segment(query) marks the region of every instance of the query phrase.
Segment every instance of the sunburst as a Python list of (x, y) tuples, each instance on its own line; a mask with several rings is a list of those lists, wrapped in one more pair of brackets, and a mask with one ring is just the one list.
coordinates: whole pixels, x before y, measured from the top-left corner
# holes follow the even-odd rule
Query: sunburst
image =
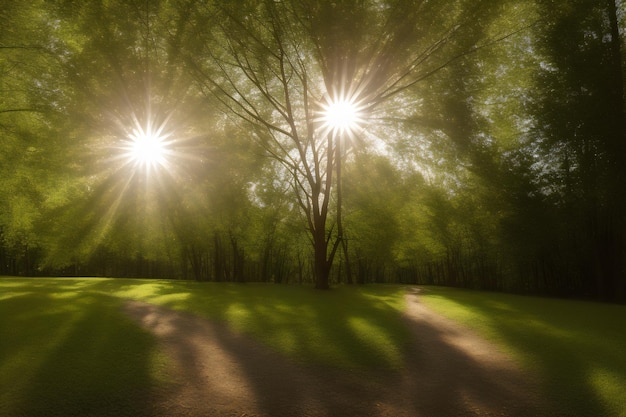
[(142, 124), (137, 117), (133, 115), (133, 126), (127, 131), (127, 135), (122, 146), (123, 155), (127, 162), (138, 168), (144, 168), (149, 171), (163, 167), (167, 168), (169, 164), (169, 159), (173, 154), (171, 137), (173, 132), (167, 130), (169, 117), (157, 124), (150, 114), (148, 114), (146, 121)]
[(342, 136), (347, 135), (351, 137), (355, 135), (365, 122), (364, 116), (365, 108), (363, 101), (358, 99), (356, 95), (339, 94), (334, 96), (327, 95), (320, 105), (321, 109), (316, 120), (321, 123), (323, 136), (329, 134), (336, 136)]

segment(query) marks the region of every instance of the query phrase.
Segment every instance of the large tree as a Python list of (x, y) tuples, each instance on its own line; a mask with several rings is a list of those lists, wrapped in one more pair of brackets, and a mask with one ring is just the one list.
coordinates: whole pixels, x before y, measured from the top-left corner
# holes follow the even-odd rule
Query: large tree
[(391, 102), (394, 106), (410, 106), (413, 101), (403, 93), (460, 57), (478, 48), (477, 43), (483, 34), (473, 29), (479, 21), (493, 17), (493, 2), (351, 1), (327, 2), (326, 1), (277, 1), (220, 3), (198, 6), (190, 16), (189, 24), (196, 29), (189, 34), (187, 62), (205, 95), (219, 98), (226, 112), (251, 126), (250, 138), (263, 145), (265, 152), (291, 176), (290, 182), (306, 219), (314, 250), (316, 286), (321, 289), (328, 288), (330, 269), (342, 239), (341, 227), (328, 216), (333, 201), (334, 171), (341, 155), (336, 149), (340, 143), (325, 124), (324, 108), (339, 100), (348, 101), (357, 106), (363, 119), (378, 117)]

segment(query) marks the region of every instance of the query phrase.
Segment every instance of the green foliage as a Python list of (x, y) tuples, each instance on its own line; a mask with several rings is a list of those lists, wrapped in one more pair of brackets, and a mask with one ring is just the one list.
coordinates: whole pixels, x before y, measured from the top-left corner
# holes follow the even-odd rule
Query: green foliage
[[(548, 254), (543, 255), (548, 268), (569, 269), (569, 275), (560, 283), (561, 291), (573, 288), (590, 295), (608, 299), (623, 299), (626, 295), (626, 278), (624, 274), (626, 225), (623, 218), (626, 199), (623, 184), (626, 177), (625, 158), (626, 117), (624, 117), (623, 40), (620, 36), (620, 15), (616, 10), (617, 1), (596, 2), (565, 2), (538, 1), (540, 13), (554, 16), (537, 30), (537, 52), (541, 59), (541, 68), (535, 72), (536, 88), (531, 102), (535, 127), (530, 145), (535, 148), (539, 157), (535, 164), (535, 180), (544, 188), (557, 218), (555, 233), (542, 235), (544, 240), (551, 240), (552, 247)], [(561, 247), (565, 251), (561, 252), (554, 247)]]
[(404, 185), (399, 173), (387, 158), (366, 154), (361, 152), (346, 166), (345, 181), (345, 196), (346, 226), (351, 250), (356, 258), (360, 269), (367, 268), (363, 263), (368, 263), (378, 266), (383, 266), (394, 261), (394, 250), (400, 242), (400, 227), (397, 214), (402, 208), (406, 202), (406, 195)]
[[(309, 281), (318, 275), (338, 281), (393, 281), (428, 283), (624, 300), (626, 296), (626, 198), (623, 21), (618, 2), (530, 0), (518, 1), (250, 1), (227, 2), (167, 1), (6, 1), (0, 16), (0, 110), (0, 273), (32, 275), (45, 273), (193, 277), (199, 280)], [(141, 170), (122, 155), (124, 143), (137, 125), (166, 122), (172, 143), (168, 169)], [(362, 126), (343, 138), (343, 199), (337, 194), (336, 138), (330, 137), (319, 116), (325, 100), (354, 94), (361, 107)], [(344, 202), (344, 223), (337, 222), (339, 200)]]
[(508, 352), (514, 355), (528, 370), (538, 374), (548, 397), (554, 400), (556, 410), (563, 415), (606, 415), (622, 417), (626, 415), (623, 393), (626, 389), (626, 360), (623, 353), (626, 348), (626, 337), (623, 318), (626, 314), (626, 306), (576, 301), (520, 296), (431, 287), (423, 287), (420, 298), (425, 304), (442, 314), (476, 330), (481, 335), (498, 343)]

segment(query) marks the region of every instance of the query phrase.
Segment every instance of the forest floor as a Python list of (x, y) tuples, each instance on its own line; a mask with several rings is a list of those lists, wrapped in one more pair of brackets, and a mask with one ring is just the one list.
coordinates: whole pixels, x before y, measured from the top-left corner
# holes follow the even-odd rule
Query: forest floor
[(161, 346), (170, 359), (169, 376), (174, 384), (156, 394), (149, 414), (155, 416), (281, 417), (286, 416), (392, 416), (396, 417), (457, 416), (530, 416), (553, 415), (553, 411), (543, 402), (538, 382), (524, 371), (495, 345), (479, 337), (472, 331), (426, 308), (419, 300), (419, 289), (412, 289), (406, 294), (407, 308), (403, 316), (413, 338), (407, 349), (404, 367), (398, 371), (346, 370), (302, 363), (287, 358), (245, 335), (232, 331), (225, 325), (186, 313), (136, 301), (128, 301), (125, 306), (126, 313), (156, 335)]

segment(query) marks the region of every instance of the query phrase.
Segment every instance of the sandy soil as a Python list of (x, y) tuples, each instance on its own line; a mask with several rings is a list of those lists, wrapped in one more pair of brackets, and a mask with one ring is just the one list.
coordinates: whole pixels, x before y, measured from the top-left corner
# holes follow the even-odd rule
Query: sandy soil
[(150, 414), (156, 417), (175, 416), (281, 417), (286, 416), (392, 416), (396, 417), (495, 416), (537, 416), (550, 414), (542, 402), (537, 384), (495, 346), (485, 341), (469, 330), (433, 312), (420, 303), (418, 289), (412, 289), (406, 294), (408, 307), (404, 318), (413, 338), (411, 348), (407, 350), (404, 369), (394, 372), (350, 372), (304, 365), (288, 359), (247, 336), (231, 331), (224, 325), (189, 314), (135, 301), (128, 302), (124, 308), (127, 314), (156, 335), (163, 349), (171, 359), (170, 376), (176, 383), (153, 399)]

